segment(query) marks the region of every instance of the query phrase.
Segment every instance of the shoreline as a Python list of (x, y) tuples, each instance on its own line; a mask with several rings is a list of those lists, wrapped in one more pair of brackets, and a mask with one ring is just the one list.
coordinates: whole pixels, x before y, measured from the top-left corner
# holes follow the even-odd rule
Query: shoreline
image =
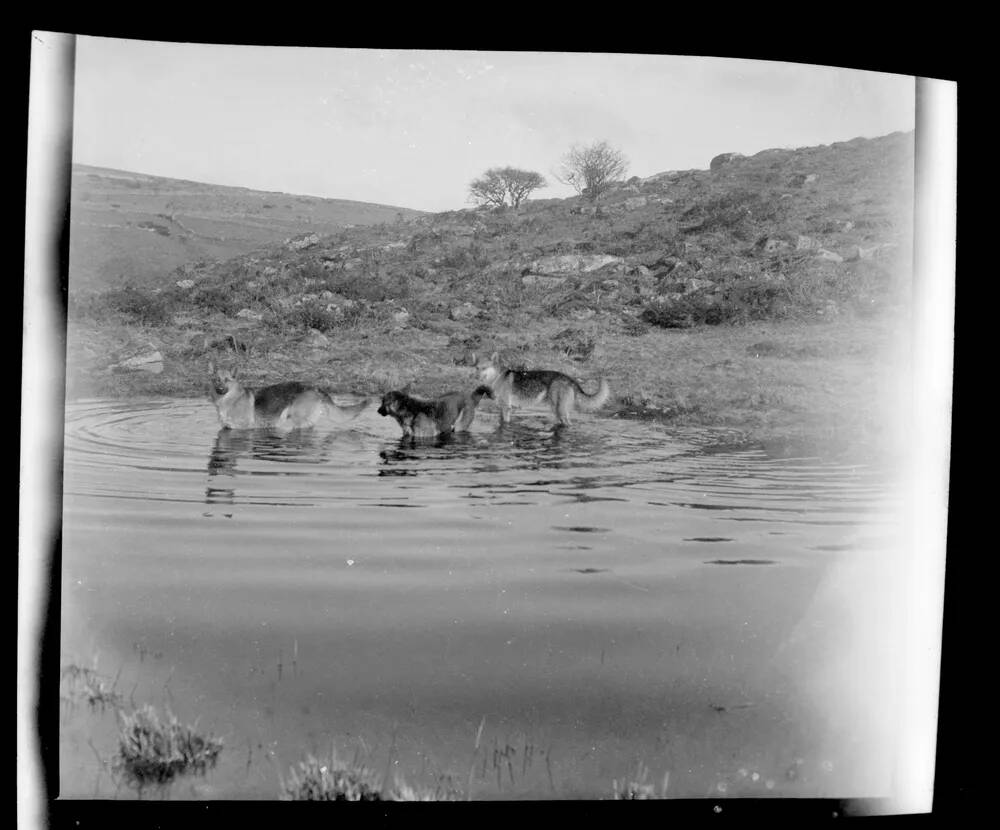
[[(688, 329), (651, 329), (635, 337), (616, 332), (613, 320), (525, 320), (522, 326), (438, 322), (422, 327), (372, 327), (327, 334), (266, 331), (231, 320), (192, 320), (168, 327), (146, 328), (114, 322), (99, 326), (71, 320), (67, 329), (66, 402), (87, 398), (131, 399), (141, 397), (199, 398), (207, 394), (208, 362), (240, 365), (248, 386), (261, 386), (292, 378), (316, 384), (344, 394), (377, 395), (412, 383), (413, 394), (430, 397), (475, 384), (475, 374), (468, 362), (469, 353), (499, 351), (508, 364), (559, 370), (576, 378), (589, 390), (604, 376), (612, 388), (611, 400), (593, 416), (645, 420), (671, 427), (725, 428), (742, 434), (741, 443), (761, 445), (770, 455), (798, 454), (892, 461), (905, 451), (897, 425), (906, 379), (902, 314), (866, 318), (842, 317), (818, 322), (772, 321), (736, 326), (701, 326)], [(123, 355), (157, 353), (163, 363), (157, 372), (122, 369)], [(228, 340), (247, 346), (248, 354), (235, 354)]]

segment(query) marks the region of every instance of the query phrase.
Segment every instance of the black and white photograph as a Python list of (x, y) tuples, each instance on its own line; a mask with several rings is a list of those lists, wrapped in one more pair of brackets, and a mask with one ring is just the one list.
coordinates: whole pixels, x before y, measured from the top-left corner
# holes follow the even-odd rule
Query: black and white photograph
[[(532, 802), (659, 800), (717, 813), (752, 804), (823, 803), (832, 815), (929, 813), (934, 789), (948, 501), (954, 323), (956, 82), (867, 69), (751, 58), (637, 53), (328, 47), (153, 40), (33, 32), (28, 144), (19, 580), (19, 819), (44, 814), (42, 803), (371, 801)], [(38, 700), (53, 702), (54, 731), (39, 739), (33, 721)]]

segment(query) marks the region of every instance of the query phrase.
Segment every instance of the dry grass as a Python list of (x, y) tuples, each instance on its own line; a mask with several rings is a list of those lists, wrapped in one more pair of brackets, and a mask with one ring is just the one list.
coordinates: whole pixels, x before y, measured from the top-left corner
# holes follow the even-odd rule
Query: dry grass
[(223, 748), (223, 740), (198, 732), (195, 726), (181, 724), (176, 717), (168, 713), (165, 721), (161, 720), (154, 707), (146, 705), (131, 713), (119, 712), (119, 726), (118, 753), (114, 765), (116, 772), (121, 775), (125, 782), (139, 790), (151, 785), (160, 787), (168, 785), (179, 775), (192, 774), (203, 774), (210, 768), (214, 767)]
[(350, 764), (341, 761), (332, 752), (328, 759), (320, 760), (311, 755), (291, 769), (289, 779), (281, 781), (280, 799), (284, 800), (305, 801), (454, 801), (462, 799), (462, 795), (449, 782), (443, 781), (434, 789), (412, 787), (396, 776), (389, 784), (386, 775), (380, 775), (372, 769), (357, 762)]
[(109, 707), (116, 709), (120, 708), (123, 702), (122, 696), (116, 691), (117, 679), (110, 681), (94, 669), (71, 664), (63, 668), (61, 675), (63, 689), (62, 700), (74, 707), (78, 702), (84, 702), (92, 709), (104, 710)]

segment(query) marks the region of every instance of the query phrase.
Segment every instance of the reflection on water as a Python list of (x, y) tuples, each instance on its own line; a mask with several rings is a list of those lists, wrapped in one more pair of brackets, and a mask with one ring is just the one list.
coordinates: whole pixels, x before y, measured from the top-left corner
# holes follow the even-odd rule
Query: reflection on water
[[(214, 412), (204, 401), (84, 401), (67, 410), (64, 507), (63, 658), (89, 664), (95, 654), (136, 700), (153, 702), (229, 736), (218, 769), (177, 797), (274, 798), (277, 771), (332, 744), (384, 766), (388, 754), (413, 780), (454, 773), (480, 797), (604, 797), (640, 763), (669, 778), (672, 795), (871, 795), (882, 758), (826, 709), (813, 681), (837, 645), (837, 629), (810, 624), (811, 603), (833, 564), (847, 557), (859, 567), (884, 555), (897, 533), (895, 497), (879, 471), (807, 458), (772, 458), (724, 433), (592, 417), (561, 430), (531, 415), (505, 426), (481, 412), (471, 432), (425, 441), (401, 441), (395, 424), (366, 412), (346, 430), (292, 432), (218, 430)], [(114, 721), (64, 726), (60, 781), (66, 794), (102, 791), (90, 743), (113, 752)]]

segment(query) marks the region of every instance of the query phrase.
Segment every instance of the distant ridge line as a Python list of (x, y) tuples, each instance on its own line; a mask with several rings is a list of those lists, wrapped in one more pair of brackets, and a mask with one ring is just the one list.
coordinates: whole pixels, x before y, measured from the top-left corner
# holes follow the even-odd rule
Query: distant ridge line
[(260, 194), (270, 196), (281, 196), (308, 199), (324, 202), (367, 206), (400, 211), (405, 211), (415, 214), (424, 214), (428, 211), (396, 205), (335, 197), (325, 197), (281, 191), (266, 190), (238, 185), (222, 184), (146, 173), (74, 162), (72, 166), (73, 175), (97, 175), (108, 178), (166, 182), (200, 187)]

